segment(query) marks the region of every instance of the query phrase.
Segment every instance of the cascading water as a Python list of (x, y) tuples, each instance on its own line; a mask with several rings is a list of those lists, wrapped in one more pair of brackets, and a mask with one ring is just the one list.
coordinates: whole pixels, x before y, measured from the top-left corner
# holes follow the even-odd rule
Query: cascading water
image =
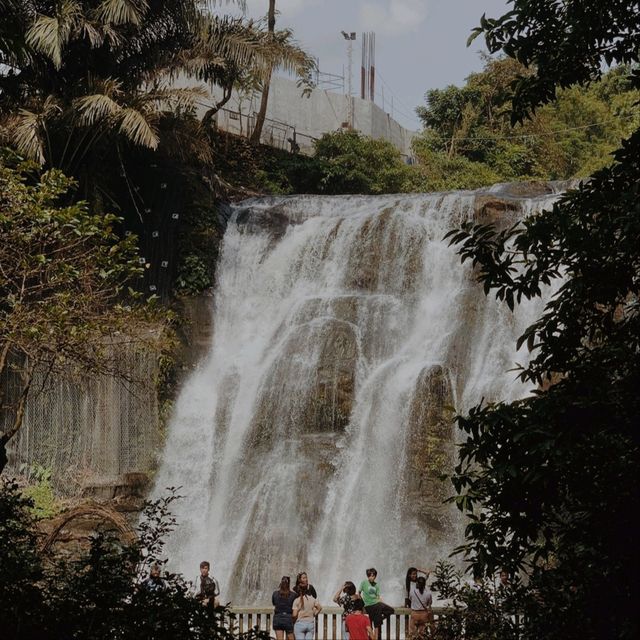
[(359, 583), (367, 566), (376, 566), (387, 602), (401, 603), (404, 572), (409, 565), (423, 566), (445, 557), (460, 540), (460, 518), (441, 502), (451, 491), (438, 477), (452, 468), (454, 452), (450, 405), (462, 412), (483, 398), (511, 400), (527, 392), (510, 369), (527, 356), (514, 350), (516, 339), (542, 309), (539, 301), (521, 305), (515, 312), (485, 295), (443, 237), (448, 230), (473, 217), (493, 216), (510, 222), (551, 203), (553, 193), (520, 200), (497, 188), (481, 192), (379, 197), (323, 197), (301, 196), (252, 200), (236, 206), (224, 238), (214, 299), (214, 337), (206, 360), (186, 383), (177, 402), (155, 491), (179, 485), (185, 498), (175, 507), (179, 526), (167, 547), (172, 566), (191, 578), (202, 559), (209, 559), (223, 589), (223, 599), (246, 605), (267, 603), (281, 576), (307, 570), (324, 603), (346, 578)]

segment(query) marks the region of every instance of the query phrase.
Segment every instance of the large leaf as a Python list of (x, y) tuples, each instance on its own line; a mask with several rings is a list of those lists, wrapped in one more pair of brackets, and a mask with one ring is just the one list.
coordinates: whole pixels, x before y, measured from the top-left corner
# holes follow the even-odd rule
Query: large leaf
[(96, 13), (98, 18), (103, 22), (115, 25), (128, 24), (140, 25), (143, 18), (149, 7), (147, 0), (103, 0), (97, 9)]
[(38, 15), (26, 35), (27, 44), (37, 51), (51, 59), (57, 69), (62, 66), (62, 52), (64, 47), (68, 42), (74, 29), (81, 20), (82, 12), (81, 5), (73, 0), (63, 0), (57, 7), (56, 16)]
[(148, 115), (134, 108), (129, 107), (122, 109), (122, 117), (119, 128), (120, 132), (132, 142), (137, 145), (153, 149), (157, 149), (159, 142), (159, 137)]

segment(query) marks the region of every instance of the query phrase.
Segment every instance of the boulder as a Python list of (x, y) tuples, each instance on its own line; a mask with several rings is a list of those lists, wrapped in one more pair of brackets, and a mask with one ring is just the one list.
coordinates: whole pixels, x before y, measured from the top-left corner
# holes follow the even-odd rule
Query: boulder
[(477, 195), (474, 201), (474, 218), (476, 222), (484, 224), (493, 223), (509, 223), (513, 221), (518, 217), (515, 213), (519, 211), (519, 204), (516, 202), (497, 197), (488, 193), (487, 195)]

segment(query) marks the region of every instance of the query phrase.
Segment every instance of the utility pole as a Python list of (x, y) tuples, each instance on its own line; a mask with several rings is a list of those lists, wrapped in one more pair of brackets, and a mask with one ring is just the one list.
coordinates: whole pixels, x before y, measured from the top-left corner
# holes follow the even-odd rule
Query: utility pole
[(346, 31), (340, 31), (348, 44), (348, 68), (347, 97), (348, 115), (347, 120), (349, 128), (353, 130), (354, 122), (352, 87), (352, 73), (353, 51), (353, 43), (356, 39), (356, 33), (354, 32), (347, 33)]

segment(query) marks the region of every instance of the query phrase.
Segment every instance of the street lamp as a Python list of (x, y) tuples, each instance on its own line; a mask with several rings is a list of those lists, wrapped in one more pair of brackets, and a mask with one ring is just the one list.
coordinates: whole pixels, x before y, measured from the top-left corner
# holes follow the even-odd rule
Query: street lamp
[(353, 43), (356, 39), (356, 32), (347, 32), (343, 30), (340, 32), (348, 43), (348, 93), (347, 97), (348, 107), (348, 125), (351, 130), (353, 127), (353, 109), (352, 86), (352, 69), (353, 47)]

